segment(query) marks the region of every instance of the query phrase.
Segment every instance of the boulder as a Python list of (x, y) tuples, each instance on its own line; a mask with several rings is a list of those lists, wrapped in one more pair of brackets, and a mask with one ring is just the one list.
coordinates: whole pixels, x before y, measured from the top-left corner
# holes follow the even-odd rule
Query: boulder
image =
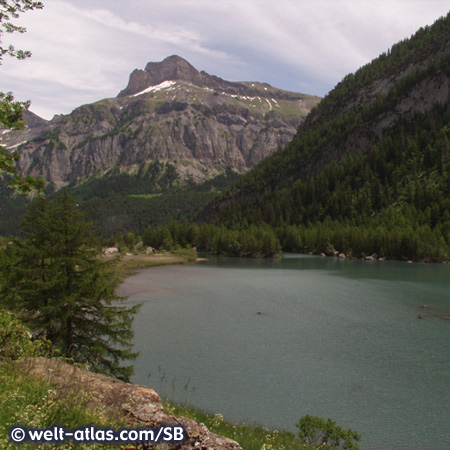
[(119, 251), (118, 247), (108, 247), (110, 248), (106, 248), (103, 252), (106, 257), (111, 257), (116, 256), (119, 252)]

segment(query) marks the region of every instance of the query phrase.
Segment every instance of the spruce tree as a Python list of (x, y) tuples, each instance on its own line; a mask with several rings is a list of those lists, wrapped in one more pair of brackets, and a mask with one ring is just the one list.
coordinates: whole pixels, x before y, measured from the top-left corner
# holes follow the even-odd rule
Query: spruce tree
[(133, 336), (132, 319), (137, 310), (137, 306), (129, 308), (120, 305), (125, 299), (115, 294), (116, 278), (111, 264), (99, 258), (101, 248), (92, 230), (92, 224), (87, 222), (73, 199), (65, 190), (61, 190), (52, 203), (42, 197), (32, 203), (23, 220), (23, 239), (16, 240), (13, 245), (14, 251), (3, 271), (3, 281), (0, 293), (0, 299), (26, 323), (37, 337), (45, 337), (51, 341), (54, 349), (77, 362), (86, 363), (93, 369), (127, 381), (132, 372), (132, 366), (122, 367), (120, 361), (133, 358), (137, 355), (132, 353), (130, 341)]

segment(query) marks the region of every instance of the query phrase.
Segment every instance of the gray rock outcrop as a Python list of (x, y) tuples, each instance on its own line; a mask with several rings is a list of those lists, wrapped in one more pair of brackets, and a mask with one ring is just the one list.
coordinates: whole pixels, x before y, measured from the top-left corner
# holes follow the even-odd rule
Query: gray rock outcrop
[[(127, 418), (130, 427), (153, 427), (161, 425), (183, 425), (189, 438), (181, 444), (174, 444), (168, 447), (181, 450), (242, 450), (237, 442), (210, 432), (205, 425), (192, 419), (181, 417), (175, 417), (164, 413), (160, 397), (154, 390), (148, 387), (126, 383), (104, 375), (93, 373), (85, 369), (75, 367), (58, 360), (39, 357), (16, 362), (29, 374), (40, 377), (51, 382), (60, 396), (66, 395), (70, 392), (87, 394), (88, 402), (86, 406), (100, 412), (105, 417), (113, 420)], [(149, 449), (154, 447), (148, 445)]]

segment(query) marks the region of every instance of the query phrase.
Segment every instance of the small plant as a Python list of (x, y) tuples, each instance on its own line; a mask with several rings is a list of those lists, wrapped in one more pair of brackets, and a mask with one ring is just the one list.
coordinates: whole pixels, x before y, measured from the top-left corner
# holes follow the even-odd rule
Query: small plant
[(30, 331), (23, 323), (16, 319), (14, 317), (12, 313), (8, 311), (0, 311), (0, 361), (5, 361), (14, 360), (27, 357), (40, 356), (48, 355), (50, 341), (42, 340), (32, 340), (32, 335)]
[(197, 258), (197, 252), (195, 248), (192, 248), (189, 244), (188, 246), (184, 248), (179, 246), (177, 246), (170, 251), (174, 255), (186, 258), (189, 262), (194, 262)]
[(298, 424), (296, 425), (299, 430), (298, 435), (302, 441), (309, 445), (318, 446), (321, 448), (336, 450), (358, 450), (359, 446), (357, 443), (361, 438), (359, 434), (351, 429), (345, 430), (340, 427), (330, 418), (326, 420), (317, 416), (306, 415), (301, 418)]

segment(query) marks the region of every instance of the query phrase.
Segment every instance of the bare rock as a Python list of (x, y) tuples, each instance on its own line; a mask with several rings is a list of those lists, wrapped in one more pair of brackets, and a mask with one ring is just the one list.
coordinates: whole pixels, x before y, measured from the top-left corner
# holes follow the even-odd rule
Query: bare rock
[(108, 247), (110, 248), (106, 248), (103, 252), (106, 257), (110, 257), (115, 256), (119, 253), (119, 249), (116, 247)]

